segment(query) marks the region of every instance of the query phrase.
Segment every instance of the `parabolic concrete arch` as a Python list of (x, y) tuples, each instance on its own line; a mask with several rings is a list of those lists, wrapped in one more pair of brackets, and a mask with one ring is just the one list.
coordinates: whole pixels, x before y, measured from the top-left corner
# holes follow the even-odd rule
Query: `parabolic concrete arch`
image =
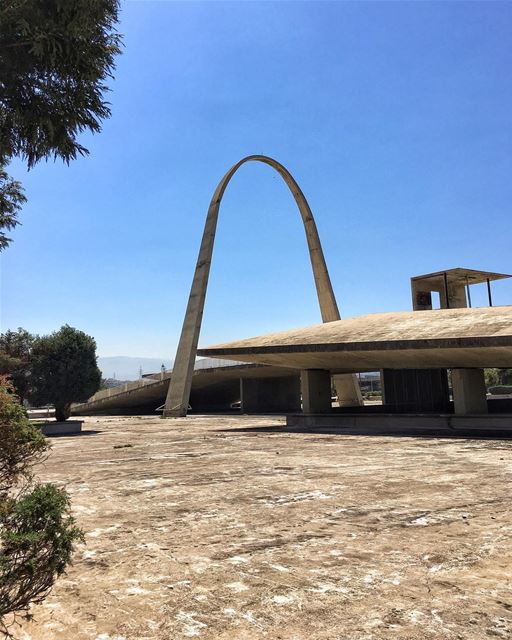
[[(272, 158), (261, 155), (251, 155), (242, 159), (231, 167), (218, 184), (210, 203), (184, 321), (164, 410), (163, 417), (174, 417), (185, 416), (187, 412), (207, 287), (220, 205), (224, 192), (232, 177), (241, 166), (248, 162), (261, 162), (270, 166), (280, 174), (290, 190), (296, 202), (304, 225), (321, 314), (323, 323), (339, 320), (340, 316), (326, 264), (317, 229), (309, 204), (294, 178), (284, 166)], [(355, 376), (339, 376), (338, 395), (343, 394), (347, 404), (361, 404), (361, 397)]]

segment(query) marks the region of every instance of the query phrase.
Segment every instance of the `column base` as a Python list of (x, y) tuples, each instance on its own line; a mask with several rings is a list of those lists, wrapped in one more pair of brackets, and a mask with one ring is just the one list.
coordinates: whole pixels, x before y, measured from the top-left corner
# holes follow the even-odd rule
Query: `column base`
[(187, 413), (187, 410), (183, 409), (179, 408), (181, 409), (164, 410), (162, 414), (161, 418), (184, 417), (186, 417)]

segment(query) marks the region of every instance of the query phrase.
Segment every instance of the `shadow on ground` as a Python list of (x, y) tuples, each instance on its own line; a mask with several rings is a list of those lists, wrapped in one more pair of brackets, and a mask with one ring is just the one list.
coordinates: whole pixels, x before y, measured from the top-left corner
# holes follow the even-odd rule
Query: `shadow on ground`
[(51, 438), (74, 438), (86, 436), (90, 436), (97, 435), (104, 432), (100, 430), (88, 430), (86, 431), (82, 431), (78, 433), (62, 434), (49, 434), (44, 437)]

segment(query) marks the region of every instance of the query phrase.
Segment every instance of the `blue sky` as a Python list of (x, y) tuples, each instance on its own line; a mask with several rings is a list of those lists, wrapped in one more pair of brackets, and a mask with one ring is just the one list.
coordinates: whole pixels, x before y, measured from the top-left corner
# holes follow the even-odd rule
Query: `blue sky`
[[(1, 257), (1, 330), (20, 326), (44, 334), (68, 323), (96, 336), (99, 355), (174, 357), (208, 204), (215, 186), (228, 167), (245, 155), (263, 152), (286, 165), (302, 187), (315, 215), (342, 316), (411, 308), (409, 276), (457, 266), (512, 272), (512, 81), (512, 3), (502, 2), (130, 2), (123, 3), (121, 26), (125, 45), (109, 96), (113, 114), (100, 135), (82, 137), (91, 155), (66, 166), (58, 162), (41, 163), (29, 173), (16, 161), (9, 171), (23, 182), (29, 199), (12, 245)], [(200, 344), (205, 345), (320, 322), (303, 229), (294, 202), (280, 178), (264, 165), (246, 164), (230, 183), (222, 205)], [(512, 284), (506, 281), (494, 286), (496, 304), (512, 304)], [(474, 304), (484, 304), (484, 287), (473, 291)]]

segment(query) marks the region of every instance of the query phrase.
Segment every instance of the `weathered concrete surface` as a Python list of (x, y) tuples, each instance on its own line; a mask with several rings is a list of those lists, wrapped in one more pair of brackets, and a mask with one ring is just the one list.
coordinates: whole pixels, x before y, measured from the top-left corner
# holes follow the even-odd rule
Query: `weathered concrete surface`
[(164, 640), (194, 637), (210, 640), (250, 640), (262, 638), (288, 640), (421, 640), (425, 639), (470, 640), (512, 637), (512, 515), (509, 508), (512, 465), (512, 441), (347, 436), (269, 432), (262, 428), (282, 425), (282, 421), (263, 418), (223, 418), (211, 416), (163, 421), (157, 418), (88, 418), (83, 428), (101, 433), (57, 439), (41, 478), (65, 485), (71, 493), (77, 519), (86, 532), (87, 545), (78, 549), (73, 566), (48, 599), (34, 610), (36, 618), (19, 637), (41, 640)]
[(82, 421), (78, 420), (68, 420), (66, 421), (52, 421), (42, 424), (37, 424), (43, 434), (48, 436), (77, 434), (81, 432), (82, 425)]

